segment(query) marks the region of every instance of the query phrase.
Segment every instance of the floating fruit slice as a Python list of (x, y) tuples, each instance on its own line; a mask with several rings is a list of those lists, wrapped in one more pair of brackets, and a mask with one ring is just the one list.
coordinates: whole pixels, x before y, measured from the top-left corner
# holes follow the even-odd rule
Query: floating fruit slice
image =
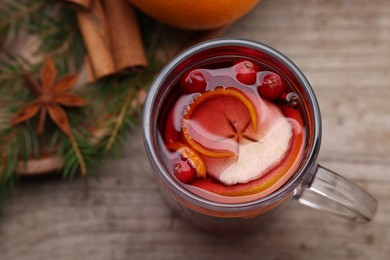
[(293, 135), (290, 123), (281, 114), (281, 112), (275, 109), (269, 117), (273, 118), (263, 123), (269, 125), (268, 129), (262, 126), (258, 134), (258, 141), (254, 140), (238, 144), (238, 156), (232, 160), (218, 160), (205, 158), (205, 162), (208, 168), (208, 174), (226, 185), (235, 185), (241, 183), (246, 183), (261, 178), (283, 161), (289, 150), (291, 145), (292, 135)]
[(261, 178), (247, 183), (230, 186), (225, 185), (212, 178), (208, 178), (201, 180), (195, 180), (192, 185), (214, 193), (226, 196), (243, 196), (262, 193), (263, 197), (273, 192), (282, 186), (295, 172), (299, 165), (302, 154), (302, 148), (304, 144), (304, 132), (302, 128), (303, 122), (301, 115), (297, 110), (286, 107), (282, 109), (284, 115), (288, 118), (292, 125), (293, 135), (290, 148), (285, 157), (278, 166), (271, 170), (268, 174)]
[(192, 149), (186, 145), (180, 142), (173, 142), (175, 143), (170, 143), (167, 145), (168, 149), (173, 150), (179, 152), (184, 159), (187, 159), (190, 164), (190, 165), (194, 167), (196, 173), (196, 177), (201, 178), (205, 178), (206, 176), (206, 166), (203, 160), (197, 153), (197, 152)]
[(189, 106), (183, 117), (182, 128), (183, 137), (192, 148), (203, 155), (214, 158), (222, 158), (235, 156), (236, 152), (232, 147), (235, 143), (223, 142), (223, 139), (228, 139), (232, 137), (233, 132), (240, 133), (244, 131), (251, 125), (254, 133), (257, 129), (257, 114), (255, 108), (249, 99), (243, 94), (237, 90), (230, 88), (225, 88), (219, 87), (214, 90), (202, 94), (195, 99)]

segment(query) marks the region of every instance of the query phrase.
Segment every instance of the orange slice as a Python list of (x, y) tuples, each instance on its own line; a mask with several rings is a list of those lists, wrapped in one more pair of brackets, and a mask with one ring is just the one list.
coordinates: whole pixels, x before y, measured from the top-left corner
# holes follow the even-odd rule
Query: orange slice
[(303, 155), (303, 147), (305, 143), (305, 134), (303, 130), (303, 125), (304, 123), (299, 111), (291, 108), (283, 107), (282, 110), (284, 114), (292, 122), (293, 137), (290, 149), (282, 162), (265, 176), (259, 179), (247, 183), (230, 186), (224, 185), (222, 183), (218, 182), (211, 178), (207, 178), (202, 180), (196, 180), (192, 185), (214, 193), (226, 196), (243, 196), (257, 194), (265, 196), (273, 192), (282, 186), (294, 174), (296, 169), (298, 168)]
[(194, 167), (196, 174), (197, 178), (205, 178), (206, 176), (206, 166), (203, 160), (196, 151), (195, 151), (186, 145), (180, 142), (173, 142), (175, 143), (170, 143), (167, 145), (169, 150), (174, 150), (180, 153), (185, 160), (186, 158), (193, 167)]
[[(229, 139), (229, 132), (244, 132), (250, 123), (254, 133), (257, 129), (257, 115), (256, 110), (249, 98), (237, 90), (229, 88), (224, 88), (220, 87), (216, 89), (202, 94), (194, 99), (186, 111), (183, 117), (182, 126), (182, 133), (185, 140), (194, 150), (203, 155), (214, 158), (223, 158), (235, 156), (235, 152), (229, 149), (217, 146), (222, 143), (220, 139)], [(206, 139), (210, 146), (206, 146), (202, 140)]]

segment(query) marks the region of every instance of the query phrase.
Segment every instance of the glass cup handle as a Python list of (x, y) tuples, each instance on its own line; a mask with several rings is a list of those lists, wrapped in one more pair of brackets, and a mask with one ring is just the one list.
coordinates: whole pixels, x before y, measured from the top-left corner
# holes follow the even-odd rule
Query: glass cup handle
[(347, 179), (319, 165), (318, 165), (313, 179), (309, 186), (302, 189), (298, 195), (298, 200), (300, 203), (313, 208), (321, 210), (359, 222), (365, 223), (371, 221), (375, 214), (378, 206), (378, 201), (363, 188)]

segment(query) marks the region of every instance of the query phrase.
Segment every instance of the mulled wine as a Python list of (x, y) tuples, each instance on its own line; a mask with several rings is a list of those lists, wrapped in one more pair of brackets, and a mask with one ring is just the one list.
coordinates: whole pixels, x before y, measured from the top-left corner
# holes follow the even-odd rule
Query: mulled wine
[(189, 191), (208, 200), (224, 203), (239, 203), (262, 198), (274, 192), (284, 185), (296, 172), (301, 163), (304, 152), (306, 133), (301, 101), (291, 82), (275, 69), (258, 61), (247, 58), (233, 57), (215, 61), (206, 60), (182, 71), (171, 84), (170, 91), (166, 96), (157, 119), (159, 152), (166, 170), (176, 182)]

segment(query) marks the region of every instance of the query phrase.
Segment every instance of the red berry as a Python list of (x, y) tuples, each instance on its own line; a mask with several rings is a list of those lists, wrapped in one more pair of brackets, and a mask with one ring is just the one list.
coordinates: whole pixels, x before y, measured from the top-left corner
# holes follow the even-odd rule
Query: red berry
[(260, 70), (258, 65), (250, 61), (246, 60), (237, 63), (234, 67), (236, 75), (237, 80), (242, 83), (244, 84), (251, 85), (255, 83), (256, 81), (256, 75), (259, 70)]
[(286, 83), (284, 79), (279, 75), (275, 73), (271, 72), (266, 72), (260, 76), (260, 83), (258, 87), (258, 91), (261, 97), (263, 97), (269, 100), (274, 100), (280, 98), (285, 91), (286, 87)]
[(201, 93), (205, 92), (207, 84), (205, 77), (200, 70), (195, 69), (187, 72), (183, 75), (180, 81), (181, 87), (182, 85), (183, 90), (186, 94), (197, 93)]
[(191, 166), (188, 160), (184, 160), (180, 159), (179, 161), (173, 164), (173, 172), (176, 177), (182, 182), (186, 184), (190, 184), (191, 183), (195, 180), (196, 176), (196, 173), (194, 167)]

